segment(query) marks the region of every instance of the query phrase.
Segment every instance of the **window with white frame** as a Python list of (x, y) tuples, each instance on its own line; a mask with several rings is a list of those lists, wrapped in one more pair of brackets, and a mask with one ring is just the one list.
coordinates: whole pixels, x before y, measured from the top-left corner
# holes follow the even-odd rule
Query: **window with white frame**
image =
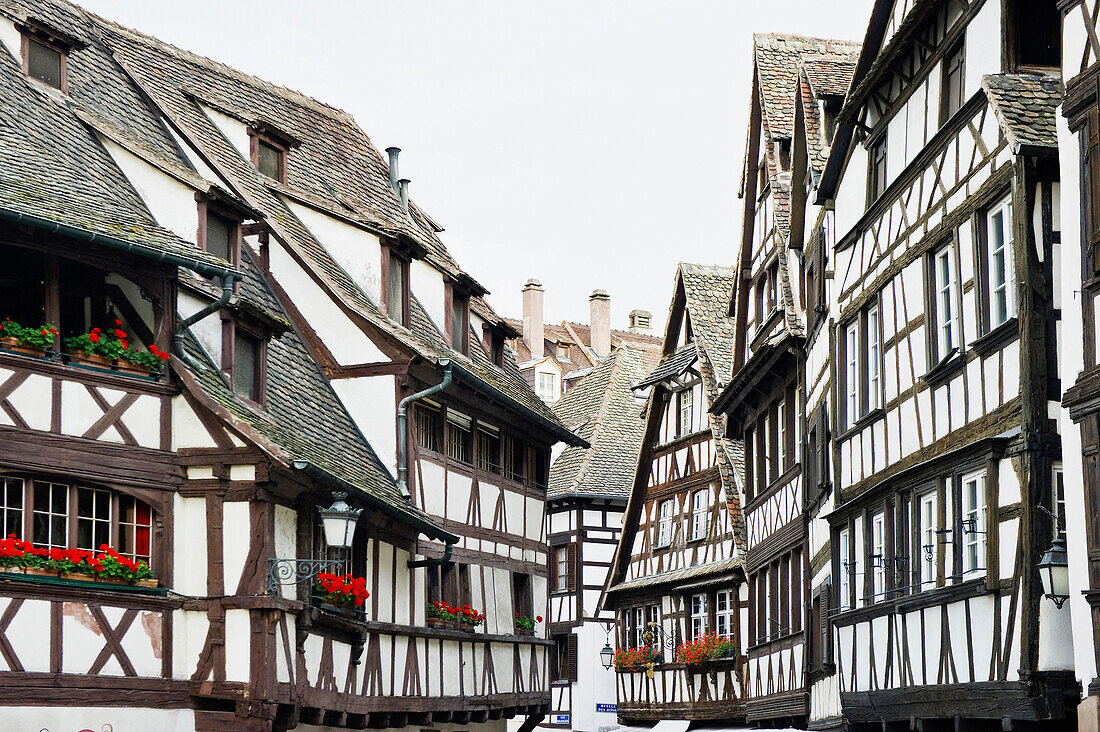
[(660, 648), (660, 637), (657, 632), (660, 626), (659, 607), (655, 604), (650, 604), (645, 607), (646, 619), (646, 627), (652, 631), (650, 638), (651, 638), (650, 646), (656, 650)]
[(957, 283), (953, 244), (949, 244), (936, 252), (932, 260), (934, 296), (935, 332), (934, 340), (936, 348), (934, 360), (943, 360), (958, 346)]
[(707, 594), (696, 594), (691, 596), (691, 623), (692, 639), (696, 639), (705, 634), (708, 630), (708, 617)]
[(1057, 538), (1066, 539), (1066, 508), (1063, 469), (1061, 463), (1054, 463), (1052, 484), (1053, 496), (1053, 533)]
[(851, 607), (852, 567), (850, 555), (850, 531), (846, 528), (840, 531), (838, 537), (838, 564), (839, 576), (838, 589), (839, 595), (837, 608), (844, 609)]
[(705, 538), (707, 527), (707, 521), (709, 506), (709, 488), (703, 488), (692, 493), (691, 506), (691, 540), (700, 540)]
[(732, 590), (721, 590), (716, 593), (715, 604), (716, 633), (719, 637), (730, 638), (733, 634), (734, 625), (737, 621), (736, 614), (735, 598)]
[(693, 389), (690, 388), (683, 391), (679, 392), (679, 411), (678, 434), (680, 436), (689, 435), (692, 431), (693, 403)]
[(919, 496), (918, 501), (920, 542), (919, 589), (934, 587), (938, 546), (936, 530), (936, 494), (933, 490)]
[(777, 405), (778, 451), (778, 469), (779, 475), (783, 473), (787, 465), (787, 412), (785, 400), (780, 400)]
[(866, 324), (867, 332), (866, 367), (868, 387), (868, 410), (873, 411), (882, 407), (882, 387), (879, 309), (877, 305), (867, 309)]
[(885, 591), (886, 562), (885, 547), (885, 515), (880, 512), (873, 516), (871, 522), (871, 549), (872, 583), (872, 592), (871, 603), (883, 598)]
[(554, 549), (555, 571), (553, 575), (553, 591), (566, 591), (568, 587), (569, 570), (568, 565), (569, 545), (562, 545)]
[(989, 328), (996, 328), (1015, 316), (1015, 275), (1013, 257), (1012, 197), (1006, 197), (988, 211), (986, 223), (987, 235), (989, 284)]
[(985, 475), (984, 470), (963, 475), (961, 482), (961, 508), (960, 513), (963, 543), (962, 570), (964, 576), (968, 573), (985, 569), (986, 555), (986, 512)]
[(633, 625), (633, 646), (638, 647), (645, 645), (644, 633), (646, 629), (645, 608), (641, 607), (635, 607), (633, 611), (634, 620)]
[(553, 373), (537, 373), (537, 395), (544, 401), (551, 402), (556, 400), (558, 396), (557, 378), (557, 374)]
[(845, 348), (845, 407), (846, 425), (851, 426), (858, 420), (859, 414), (859, 321), (853, 321), (846, 327), (844, 344)]
[(68, 485), (44, 481), (34, 481), (33, 534), (33, 541), (36, 545), (51, 548), (67, 548), (69, 544), (68, 529), (69, 503), (70, 493)]
[(0, 529), (5, 537), (12, 535), (21, 536), (23, 531), (23, 518), (24, 480), (16, 478), (3, 478), (1, 483), (4, 490), (0, 494)]
[(763, 455), (764, 468), (763, 473), (765, 486), (770, 485), (775, 477), (772, 458), (773, 453), (772, 446), (772, 440), (770, 426), (770, 419), (766, 410), (762, 422), (763, 426), (760, 435), (759, 445)]
[(658, 506), (658, 519), (656, 529), (655, 544), (656, 548), (666, 547), (670, 545), (672, 540), (673, 516), (673, 499), (667, 499), (660, 502)]

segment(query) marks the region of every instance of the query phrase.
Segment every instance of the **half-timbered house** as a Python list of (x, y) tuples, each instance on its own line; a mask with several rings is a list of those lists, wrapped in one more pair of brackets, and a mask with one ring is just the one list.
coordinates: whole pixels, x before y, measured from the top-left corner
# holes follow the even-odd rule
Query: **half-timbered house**
[(565, 447), (552, 462), (547, 502), (550, 575), (550, 603), (547, 618), (549, 637), (555, 642), (557, 651), (551, 663), (552, 699), (548, 726), (592, 732), (615, 724), (616, 674), (600, 666), (600, 652), (608, 641), (616, 616), (609, 610), (599, 608), (599, 601), (621, 533), (623, 515), (633, 482), (644, 429), (644, 401), (631, 389), (657, 365), (653, 354), (623, 344), (599, 363), (554, 404), (554, 411), (565, 425), (588, 442), (590, 447)]
[[(1072, 617), (1073, 653), (1077, 679), (1083, 688), (1083, 699), (1078, 708), (1079, 729), (1093, 729), (1100, 725), (1100, 679), (1096, 678), (1100, 661), (1100, 526), (1097, 522), (1100, 490), (1100, 363), (1097, 359), (1097, 296), (1100, 283), (1100, 178), (1100, 96), (1098, 92), (1100, 50), (1095, 2), (1068, 2), (1058, 4), (1063, 13), (1061, 59), (1064, 97), (1057, 125), (1060, 178), (1059, 206), (1052, 215), (1060, 217), (1060, 270), (1054, 273), (1059, 286), (1052, 295), (1061, 315), (1061, 336), (1057, 350), (1063, 406), (1059, 427), (1062, 435), (1064, 475), (1056, 475), (1055, 536), (1066, 541), (1069, 570), (1068, 607)], [(1044, 130), (1044, 139), (1052, 136), (1053, 118)]]
[[(651, 390), (645, 407), (645, 430), (635, 475), (602, 606), (614, 610), (616, 621), (615, 646), (621, 650), (651, 646), (658, 660), (649, 668), (623, 666), (617, 669), (619, 719), (625, 721), (667, 719), (696, 720), (736, 720), (744, 718), (744, 661), (741, 631), (746, 599), (743, 569), (744, 549), (737, 473), (741, 468), (741, 444), (726, 438), (719, 420), (707, 412), (731, 373), (733, 325), (725, 310), (737, 275), (733, 268), (682, 264), (678, 268), (660, 365), (634, 387)], [(710, 633), (732, 642), (728, 657), (690, 665), (678, 657), (678, 646)]]
[[(449, 255), (432, 220), (411, 202), (393, 150), (387, 163), (345, 113), (57, 2), (0, 2), (0, 92), (13, 122), (0, 129), (0, 213), (6, 277), (0, 317), (58, 328), (45, 356), (0, 352), (0, 449), (5, 530), (47, 548), (111, 546), (151, 566), (159, 587), (145, 589), (6, 572), (0, 587), (0, 674), (5, 721), (46, 726), (261, 730), (423, 726), (504, 729), (504, 719), (523, 715), (528, 729), (548, 712), (552, 644), (542, 627), (523, 635), (513, 620), (545, 613), (548, 593), (545, 500), (552, 443), (581, 444), (527, 386), (503, 344), (511, 331), (482, 298), (487, 293)], [(142, 378), (68, 352), (66, 338), (113, 323), (136, 343), (174, 353), (166, 373)], [(311, 587), (320, 566), (363, 577), (371, 596), (360, 610), (336, 612), (317, 600)], [(327, 546), (318, 515), (339, 493), (362, 514), (349, 549)], [(472, 630), (428, 627), (427, 604), (434, 600), (485, 610), (484, 624)]]
[(761, 35), (754, 36), (754, 78), (743, 184), (743, 233), (737, 271), (741, 274), (729, 305), (735, 324), (732, 379), (712, 408), (727, 417), (726, 434), (743, 442), (745, 454), (744, 479), (745, 558), (749, 603), (747, 631), (746, 716), (751, 723), (804, 725), (809, 712), (804, 606), (808, 555), (806, 519), (802, 510), (807, 501), (801, 458), (807, 385), (805, 367), (807, 310), (816, 310), (816, 303), (806, 303), (802, 282), (807, 189), (820, 174), (828, 147), (825, 128), (839, 109), (850, 78), (855, 44), (797, 36)]
[(832, 433), (831, 598), (837, 703), (847, 725), (954, 724), (956, 728), (1037, 723), (1063, 729), (1079, 694), (1067, 644), (1068, 614), (1043, 596), (1037, 565), (1051, 541), (1061, 452), (1055, 421), (1059, 374), (1055, 354), (1058, 319), (1052, 273), (1058, 254), (1058, 171), (1048, 124), (1058, 99), (1058, 21), (1055, 3), (885, 2), (876, 3), (816, 197), (836, 210), (832, 264)]

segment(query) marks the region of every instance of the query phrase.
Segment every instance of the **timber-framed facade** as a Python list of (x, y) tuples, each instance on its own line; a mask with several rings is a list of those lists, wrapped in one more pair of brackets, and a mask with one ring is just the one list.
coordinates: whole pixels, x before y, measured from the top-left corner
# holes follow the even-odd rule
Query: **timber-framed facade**
[[(104, 20), (63, 1), (46, 0), (33, 6), (0, 2), (0, 93), (17, 122), (0, 132), (0, 248), (11, 283), (0, 295), (0, 317), (58, 330), (40, 353), (6, 340), (0, 348), (0, 463), (5, 531), (42, 547), (96, 549), (101, 542), (151, 566), (156, 588), (5, 571), (0, 582), (0, 708), (10, 725), (267, 731), (423, 727), (501, 730), (517, 716), (529, 730), (549, 712), (552, 645), (542, 624), (524, 634), (514, 616), (546, 615), (548, 578), (545, 510), (551, 445), (584, 445), (529, 388), (503, 344), (516, 333), (483, 300), (487, 293), (448, 253), (432, 220), (407, 198), (392, 154), (388, 165), (345, 113)], [(122, 331), (131, 345), (167, 354), (160, 374), (137, 374), (79, 352), (67, 339), (99, 332)], [(319, 567), (359, 577), (371, 595), (361, 607), (333, 607), (313, 587)], [(336, 493), (362, 512), (350, 548), (327, 546), (319, 513)], [(430, 601), (485, 610), (482, 623), (470, 628), (429, 623)], [(63, 78), (17, 60), (31, 40), (62, 53)]]

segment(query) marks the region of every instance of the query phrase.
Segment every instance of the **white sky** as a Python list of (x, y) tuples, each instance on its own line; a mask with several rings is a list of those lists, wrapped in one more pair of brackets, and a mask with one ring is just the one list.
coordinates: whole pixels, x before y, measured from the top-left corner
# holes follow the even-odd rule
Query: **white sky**
[(411, 179), (410, 195), (446, 229), (441, 236), (463, 268), (491, 291), (490, 302), (502, 314), (519, 318), (521, 285), (530, 277), (539, 277), (546, 289), (547, 322), (588, 319), (588, 295), (598, 287), (612, 294), (612, 326), (624, 329), (631, 308), (651, 310), (656, 328), (664, 327), (676, 262), (732, 264), (740, 231), (738, 184), (747, 123), (753, 32), (781, 32), (862, 41), (872, 0), (623, 0), (617, 1), (419, 0), (298, 2), (266, 0), (77, 0), (92, 12), (276, 83), (292, 87), (353, 114), (378, 148), (401, 146), (401, 174)]

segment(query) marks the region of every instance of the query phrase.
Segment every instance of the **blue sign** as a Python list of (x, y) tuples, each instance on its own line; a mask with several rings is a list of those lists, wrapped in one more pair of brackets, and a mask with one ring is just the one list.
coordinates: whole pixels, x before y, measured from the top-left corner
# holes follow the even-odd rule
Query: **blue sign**
[(566, 714), (553, 714), (551, 717), (551, 723), (561, 725), (568, 725), (570, 722), (570, 715)]
[(617, 704), (613, 703), (609, 704), (601, 703), (596, 703), (596, 713), (617, 713)]

